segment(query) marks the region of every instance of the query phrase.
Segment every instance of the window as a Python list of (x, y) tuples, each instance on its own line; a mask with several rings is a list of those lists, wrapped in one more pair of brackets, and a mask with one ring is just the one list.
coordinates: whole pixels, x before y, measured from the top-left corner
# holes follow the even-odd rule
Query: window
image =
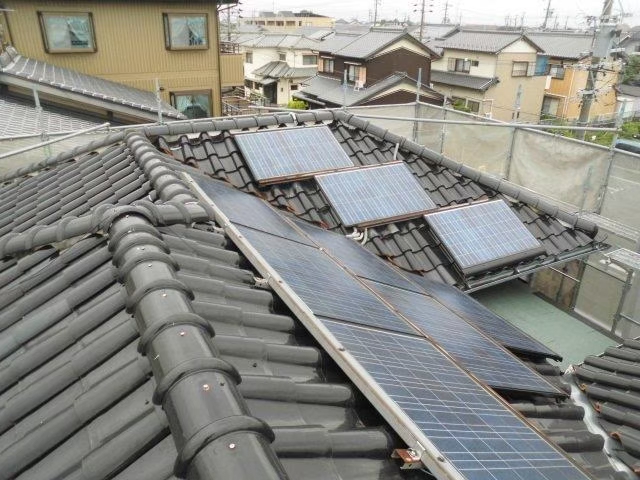
[(334, 61), (333, 59), (323, 58), (321, 61), (321, 71), (327, 73), (333, 73), (334, 71)]
[(474, 113), (478, 113), (480, 108), (480, 103), (476, 101), (471, 100), (467, 100), (467, 105), (466, 105), (470, 112)]
[(553, 78), (560, 79), (560, 80), (564, 79), (565, 74), (565, 70), (564, 66), (557, 64), (553, 64), (549, 66), (549, 75)]
[(528, 74), (529, 66), (529, 62), (513, 62), (512, 69), (512, 76), (516, 77), (527, 76)]
[(542, 109), (542, 114), (553, 116), (557, 116), (559, 104), (559, 99), (547, 96), (545, 96), (543, 100)]
[(52, 13), (38, 12), (45, 48), (48, 53), (91, 52), (95, 52), (96, 48), (92, 15), (89, 13)]
[(361, 67), (357, 65), (348, 65), (348, 69), (347, 78), (348, 82), (352, 83), (354, 82), (359, 78), (360, 74)]
[(253, 53), (251, 52), (246, 52), (245, 55), (245, 62), (251, 64), (253, 63)]
[(455, 58), (448, 58), (448, 71), (452, 71), (465, 73), (469, 73), (471, 65), (471, 61), (467, 59)]
[(282, 61), (286, 61), (286, 53), (278, 53), (279, 57), (279, 60)]
[(182, 14), (164, 13), (163, 15), (165, 32), (165, 47), (170, 50), (193, 49), (208, 49), (208, 24), (206, 14)]
[(303, 65), (316, 65), (317, 63), (317, 56), (315, 55), (303, 55)]
[(171, 104), (184, 115), (191, 119), (211, 117), (212, 116), (211, 93), (210, 91), (197, 91), (193, 92), (175, 92), (170, 94)]
[(290, 89), (293, 91), (299, 90), (298, 89), (298, 85), (294, 85), (296, 84), (292, 85), (291, 85)]

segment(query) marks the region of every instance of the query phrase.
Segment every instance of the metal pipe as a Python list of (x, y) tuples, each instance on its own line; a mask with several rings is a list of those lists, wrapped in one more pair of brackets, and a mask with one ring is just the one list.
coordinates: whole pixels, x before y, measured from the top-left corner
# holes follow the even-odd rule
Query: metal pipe
[(403, 117), (389, 116), (358, 114), (358, 117), (363, 118), (404, 121), (412, 121), (426, 123), (446, 124), (473, 125), (501, 127), (513, 127), (520, 128), (545, 129), (573, 130), (580, 131), (593, 131), (616, 132), (617, 128), (583, 127), (550, 125), (530, 124), (520, 123), (484, 122), (457, 120), (448, 120), (426, 119)]
[(1, 154), (0, 155), (0, 159), (2, 159), (29, 151), (49, 145), (58, 142), (75, 137), (101, 129), (109, 127), (111, 123), (107, 122), (100, 125), (83, 130), (79, 131), (73, 133), (68, 135), (25, 147), (15, 150)]
[(613, 323), (611, 329), (611, 333), (615, 335), (615, 332), (619, 322), (623, 317), (622, 312), (627, 295), (631, 287), (634, 272), (632, 268), (627, 269), (627, 274), (618, 305), (614, 316)]
[(549, 269), (577, 283), (578, 284), (582, 283), (581, 282), (578, 278), (573, 277), (568, 274), (557, 269), (552, 267), (548, 267), (551, 268)]

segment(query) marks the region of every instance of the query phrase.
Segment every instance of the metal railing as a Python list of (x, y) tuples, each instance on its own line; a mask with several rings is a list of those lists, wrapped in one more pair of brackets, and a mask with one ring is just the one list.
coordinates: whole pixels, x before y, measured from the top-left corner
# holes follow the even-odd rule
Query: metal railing
[(222, 41), (220, 43), (220, 53), (223, 54), (238, 54), (240, 53), (239, 44), (234, 42)]

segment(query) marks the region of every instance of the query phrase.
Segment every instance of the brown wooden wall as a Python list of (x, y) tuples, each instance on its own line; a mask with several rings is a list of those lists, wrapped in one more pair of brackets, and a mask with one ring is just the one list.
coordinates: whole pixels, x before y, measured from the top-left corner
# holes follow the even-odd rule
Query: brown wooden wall
[[(6, 8), (15, 10), (7, 14), (12, 43), (22, 55), (147, 90), (154, 90), (156, 77), (164, 88), (163, 97), (168, 101), (170, 92), (202, 90), (211, 90), (215, 116), (220, 114), (220, 89), (221, 83), (218, 35), (218, 19), (214, 2), (196, 1), (183, 2), (173, 1), (110, 0), (100, 1), (90, 1), (4, 0)], [(49, 53), (45, 52), (37, 11), (52, 12), (92, 12), (97, 50), (93, 53)], [(206, 13), (208, 17), (208, 34), (209, 48), (204, 50), (182, 50), (170, 51), (165, 48), (163, 13)], [(242, 84), (242, 57), (239, 55), (224, 59), (225, 68), (238, 77), (238, 84)], [(233, 83), (227, 79), (224, 83), (228, 85)]]

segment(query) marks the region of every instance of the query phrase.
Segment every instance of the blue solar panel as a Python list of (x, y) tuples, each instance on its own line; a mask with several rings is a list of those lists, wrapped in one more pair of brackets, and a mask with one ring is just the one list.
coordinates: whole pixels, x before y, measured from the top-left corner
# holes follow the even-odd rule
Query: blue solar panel
[(436, 206), (404, 163), (394, 163), (390, 164), (316, 176), (316, 180), (343, 224), (347, 226), (373, 224), (415, 217), (426, 211), (436, 208)]
[(245, 236), (248, 241), (307, 305), (315, 314), (365, 325), (404, 333), (417, 334), (406, 322), (397, 316), (373, 294), (341, 268), (332, 260), (316, 248), (289, 241), (258, 231), (238, 226), (239, 231)]
[(424, 215), (429, 225), (451, 255), (463, 274), (469, 275), (537, 256), (546, 252), (540, 243), (528, 230), (503, 200), (476, 204)]
[(192, 175), (195, 181), (211, 200), (227, 217), (232, 223), (250, 227), (299, 242), (310, 244), (311, 242), (302, 235), (286, 221), (266, 202), (257, 197), (240, 191), (219, 181), (198, 175)]
[(559, 396), (565, 394), (554, 387), (538, 374), (524, 364), (512, 354), (485, 336), (461, 318), (430, 297), (417, 293), (366, 280), (367, 285), (396, 309), (416, 327), (455, 358), (458, 362), (482, 381), (495, 388), (522, 391), (530, 391), (538, 393)]
[(386, 262), (353, 240), (348, 238), (343, 235), (315, 227), (303, 221), (295, 220), (295, 224), (314, 242), (325, 250), (356, 275), (365, 278), (406, 289), (420, 289), (396, 271)]
[(316, 172), (323, 172), (355, 166), (327, 126), (315, 126), (289, 129), (280, 129), (238, 134), (234, 137), (255, 179), (261, 183), (273, 183), (287, 179), (298, 178)]
[(502, 403), (470, 378), (445, 356), (424, 339), (345, 324), (321, 318), (322, 323), (365, 370), (386, 394), (418, 427), (448, 461), (468, 480), (588, 480), (588, 476), (571, 463), (566, 457)]
[(539, 356), (561, 360), (562, 357), (547, 347), (487, 308), (475, 299), (453, 287), (440, 282), (432, 281), (418, 275), (411, 275), (411, 280), (421, 286), (426, 293), (466, 320), (472, 323), (485, 333), (511, 350)]

